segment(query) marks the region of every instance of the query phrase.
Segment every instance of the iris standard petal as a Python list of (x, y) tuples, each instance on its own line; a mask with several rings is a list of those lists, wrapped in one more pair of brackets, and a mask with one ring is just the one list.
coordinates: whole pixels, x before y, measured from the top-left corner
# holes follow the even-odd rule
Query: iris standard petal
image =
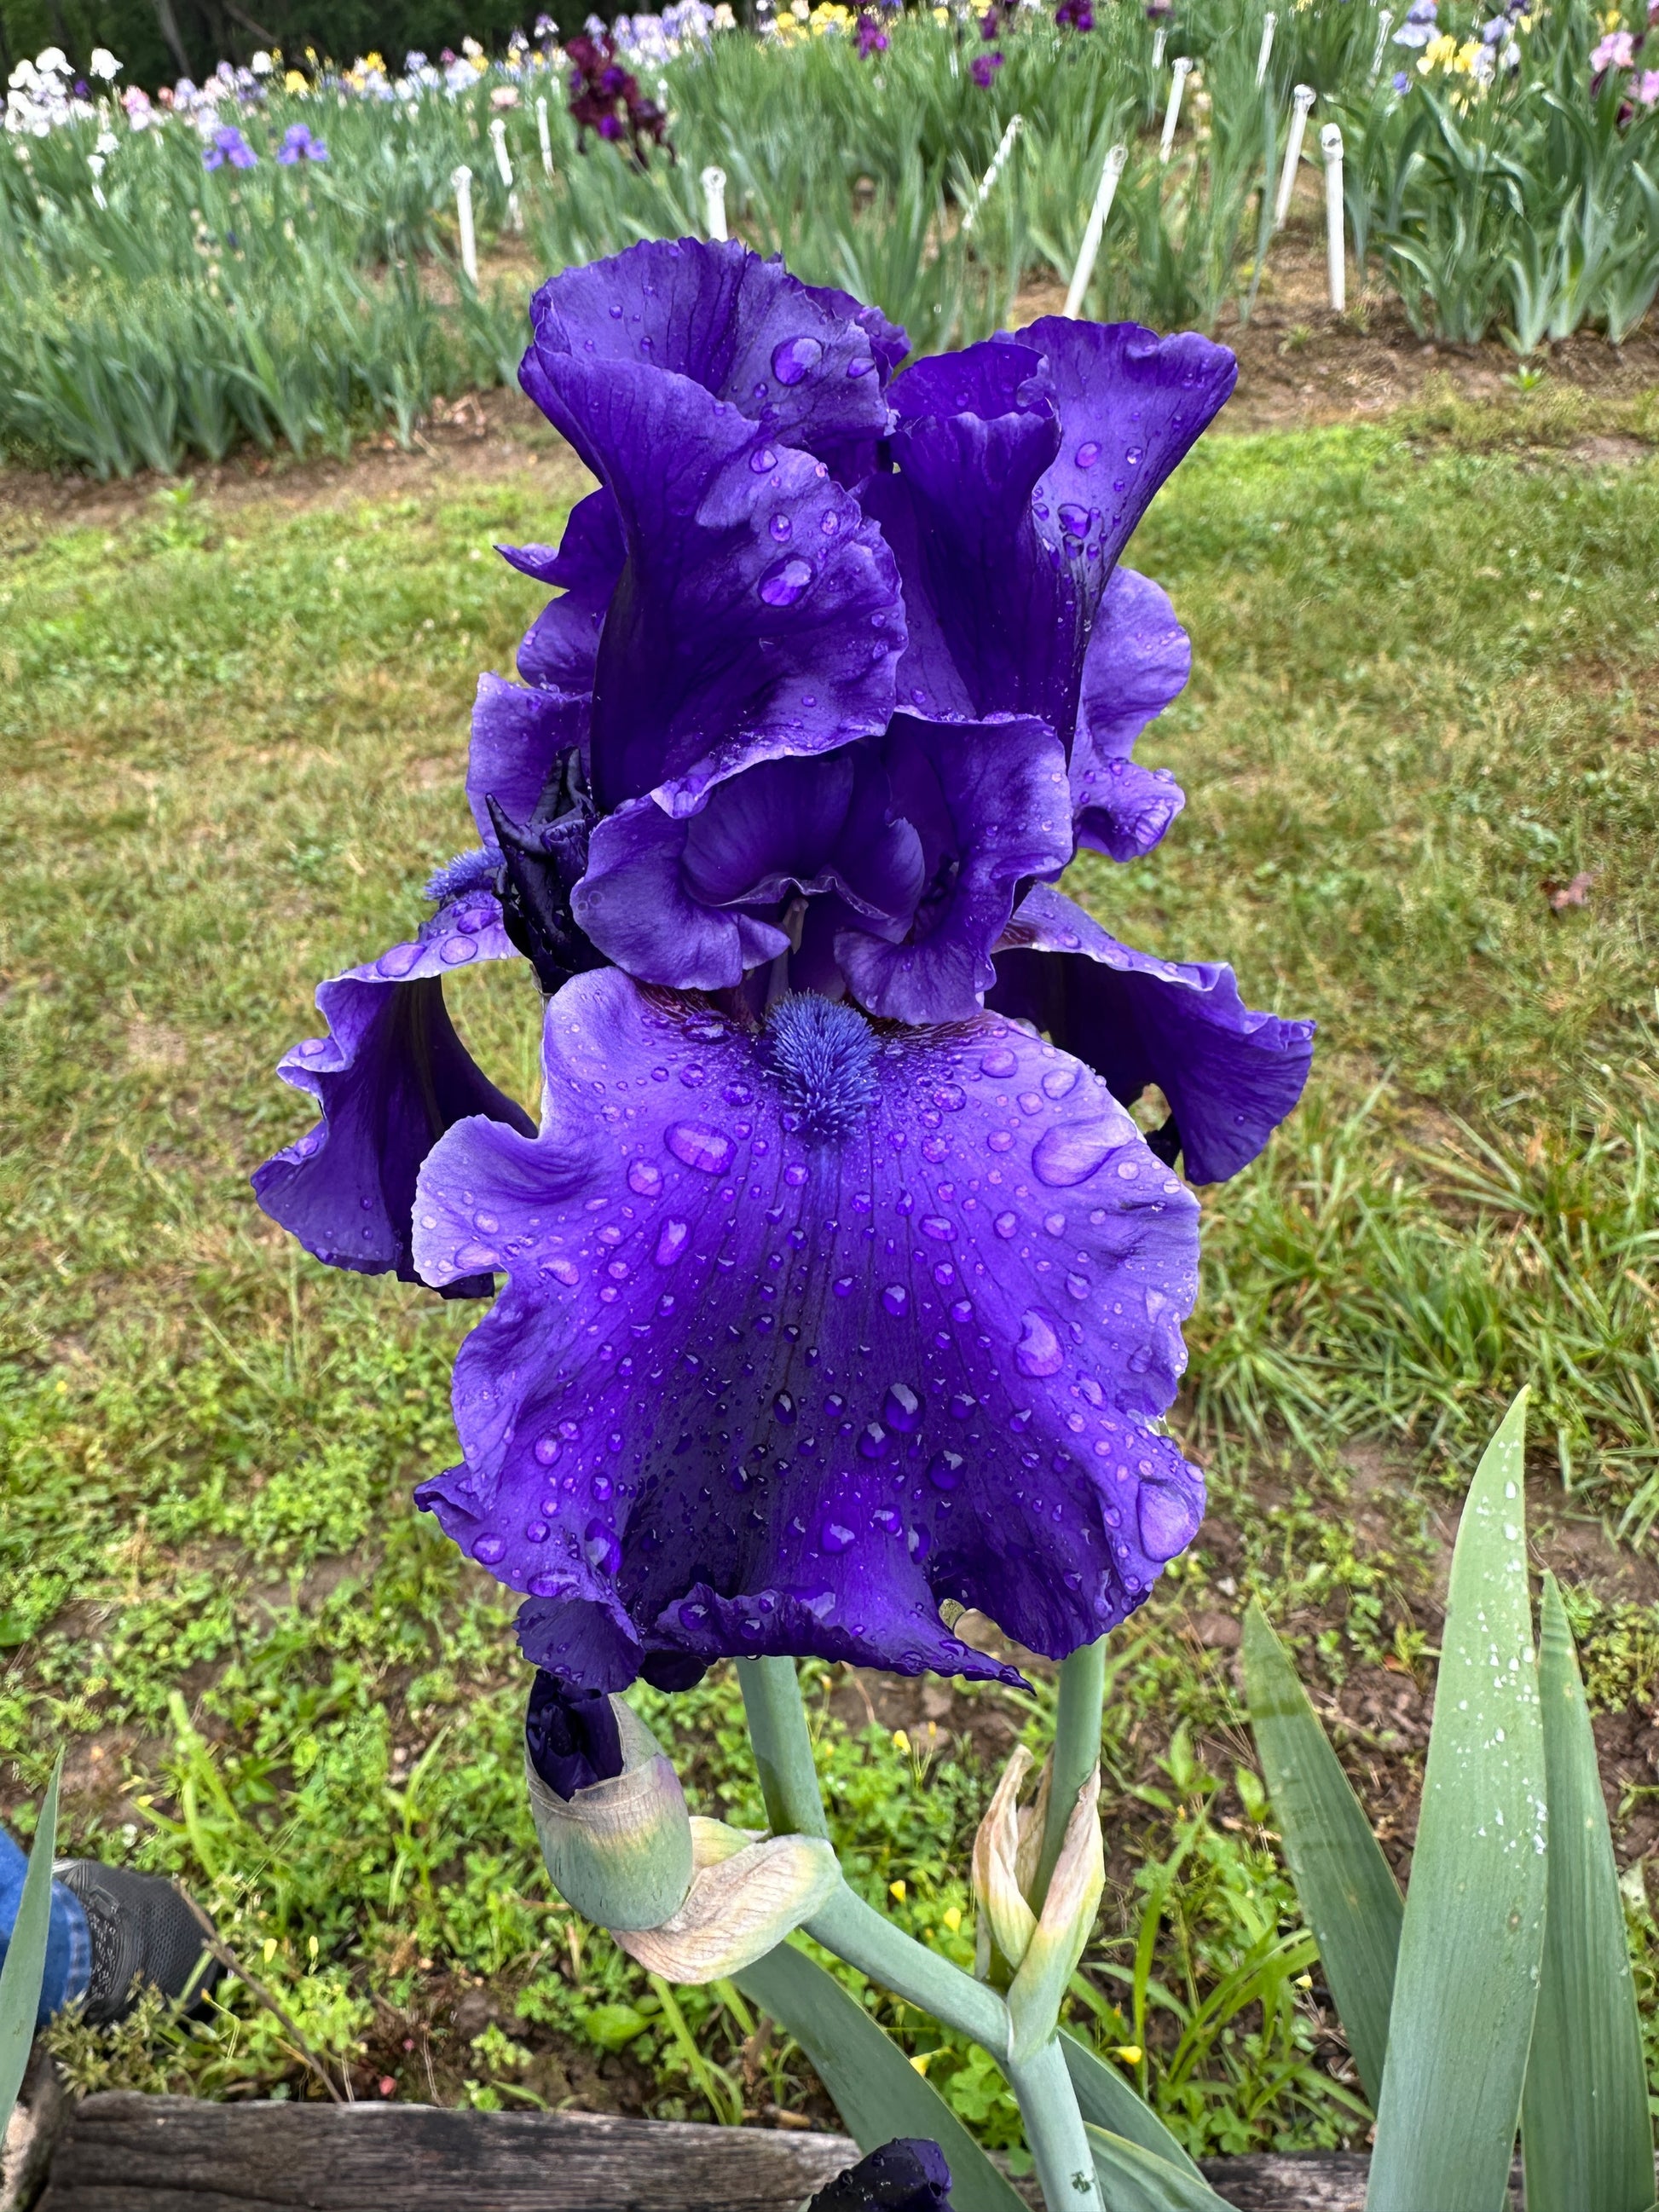
[(611, 494), (603, 488), (580, 501), (572, 511), (557, 551), (544, 546), (498, 547), (509, 563), (537, 580), (561, 587), (562, 593), (533, 623), (518, 650), (519, 672), (526, 683), (585, 696), (591, 689), (604, 618), (627, 557), (620, 519)]
[(1046, 366), (1037, 354), (1011, 343), (985, 343), (916, 362), (891, 387), (897, 422), (890, 447), (898, 473), (876, 476), (860, 494), (892, 547), (903, 582), (909, 644), (897, 674), (899, 704), (930, 717), (971, 720), (998, 713), (1035, 712), (1061, 726), (1058, 710), (1082, 648), (1074, 584), (1038, 538), (1032, 504), (1035, 488), (1059, 450), (1060, 424)]
[(688, 378), (581, 355), (556, 355), (546, 372), (562, 396), (562, 426), (616, 499), (627, 557), (605, 617), (594, 674), (589, 766), (593, 798), (602, 813), (653, 792), (671, 812), (691, 811), (710, 784), (761, 758), (823, 751), (886, 726), (904, 628), (896, 570), (878, 532), (818, 461), (776, 443)]
[(923, 885), (922, 851), (915, 832), (896, 812), (879, 757), (861, 745), (827, 755), (761, 763), (714, 788), (696, 814), (671, 817), (650, 799), (631, 802), (597, 826), (590, 845), (588, 871), (573, 901), (573, 910), (593, 944), (640, 981), (680, 988), (719, 989), (738, 984), (746, 970), (791, 949), (784, 908), (794, 894), (835, 893), (868, 927), (900, 936), (908, 927)]
[[(515, 957), (493, 897), (475, 896), (442, 911), (417, 939), (319, 987), (316, 1003), (329, 1024), (329, 1036), (301, 1042), (278, 1065), (282, 1080), (318, 1099), (319, 1121), (254, 1172), (252, 1184), (261, 1208), (325, 1263), (369, 1274), (393, 1271), (404, 1280), (421, 1280), (410, 1255), (410, 1216), (418, 1170), (435, 1140), (454, 1122), (479, 1115), (527, 1134), (534, 1126), (528, 1115), (487, 1079), (459, 1041), (443, 1002), (442, 977), (479, 961)], [(489, 1270), (451, 1280), (450, 1295), (487, 1295), (492, 1286)]]
[(1134, 323), (1104, 325), (1049, 316), (1000, 342), (1037, 352), (1047, 364), (1062, 430), (1059, 450), (1040, 487), (1039, 500), (1048, 507), (1072, 567), (1096, 570), (1095, 599), (1155, 494), (1230, 396), (1237, 375), (1237, 360), (1230, 350), (1192, 331), (1162, 337)]
[(566, 270), (538, 290), (532, 305), (532, 342), (520, 374), (526, 389), (560, 426), (561, 386), (550, 366), (562, 355), (580, 355), (598, 362), (638, 363), (689, 377), (760, 425), (776, 441), (828, 460), (853, 441), (872, 441), (886, 430), (888, 412), (882, 386), (908, 346), (902, 331), (844, 293), (804, 285), (775, 260), (765, 260), (739, 242), (684, 240), (644, 242), (608, 259)]
[(415, 1213), (417, 1264), (434, 1281), (505, 1269), (507, 1286), (459, 1354), (453, 1401), (465, 1461), (418, 1493), (465, 1549), (531, 1600), (520, 1620), (527, 1654), (573, 1688), (620, 1687), (638, 1668), (693, 1667), (724, 1653), (811, 1653), (892, 1668), (1007, 1676), (945, 1628), (941, 1600), (977, 1606), (1026, 1645), (1057, 1658), (1123, 1619), (1199, 1523), (1202, 1481), (1152, 1425), (1170, 1402), (1184, 1359), (1179, 1328), (1195, 1293), (1197, 1206), (1094, 1074), (1023, 1029), (987, 1014), (938, 1030), (902, 1030), (812, 995), (784, 999), (760, 1029), (605, 969), (576, 979), (547, 1009), (544, 1126), (532, 1139), (482, 1118), (450, 1130), (423, 1167)]
[(1028, 717), (984, 724), (933, 723), (901, 714), (890, 727), (884, 754), (896, 807), (920, 833), (929, 889), (905, 942), (884, 942), (877, 935), (848, 931), (836, 939), (836, 958), (860, 1003), (879, 1016), (920, 1024), (968, 1018), (977, 1013), (996, 973), (991, 956), (1012, 915), (1019, 882), (1062, 871), (1073, 855), (1071, 801), (1063, 748), (1047, 723)]
[(1131, 756), (1143, 729), (1181, 693), (1190, 672), (1191, 642), (1162, 588), (1135, 572), (1121, 567), (1112, 574), (1085, 652), (1076, 736), (1069, 767), (1078, 842), (1122, 862), (1152, 850), (1184, 805), (1184, 794), (1169, 770), (1142, 768)]
[(1038, 884), (1023, 900), (996, 957), (997, 981), (986, 1003), (1015, 1018), (1030, 1021), (1103, 1075), (1115, 1097), (1130, 1104), (1153, 1082), (1169, 1100), (1172, 1118), (1151, 1140), (1163, 1158), (1183, 1154), (1187, 1175), (1198, 1183), (1224, 1180), (1252, 1161), (1299, 1100), (1310, 1065), (1316, 1024), (1246, 1008), (1230, 966), (1177, 963), (1137, 952), (1115, 939), (1079, 906), (1048, 885)]

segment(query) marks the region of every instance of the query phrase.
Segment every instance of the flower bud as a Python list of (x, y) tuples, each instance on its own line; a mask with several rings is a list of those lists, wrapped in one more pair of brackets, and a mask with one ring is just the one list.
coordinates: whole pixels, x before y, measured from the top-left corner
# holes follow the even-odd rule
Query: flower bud
[[(620, 1698), (605, 1700), (608, 1714), (588, 1713), (589, 1700), (562, 1699), (538, 1683), (526, 1734), (526, 1770), (532, 1814), (550, 1877), (561, 1895), (585, 1917), (613, 1931), (656, 1928), (684, 1905), (693, 1878), (692, 1827), (679, 1780), (647, 1728)], [(600, 1765), (614, 1770), (564, 1795), (555, 1784), (593, 1770), (596, 1751)]]
[(1017, 1747), (976, 1834), (972, 1861), (972, 1886), (981, 1909), (977, 1969), (981, 1976), (1005, 1984), (1012, 2028), (1012, 2057), (1025, 2060), (1054, 2033), (1062, 1996), (1092, 1927), (1104, 1882), (1103, 1847), (1098, 1818), (1099, 1766), (1079, 1791), (1039, 1917), (1030, 1903), (1047, 1813), (1052, 1765), (1046, 1766), (1036, 1803), (1018, 1808), (1018, 1793), (1033, 1763), (1030, 1751)]
[(648, 1970), (678, 1984), (706, 1984), (738, 1972), (769, 1951), (820, 1909), (840, 1882), (840, 1869), (832, 1847), (824, 1840), (794, 1835), (755, 1840), (719, 1821), (695, 1818), (690, 1823), (696, 1870), (687, 1895), (678, 1911), (651, 1929), (614, 1929), (619, 1944)]

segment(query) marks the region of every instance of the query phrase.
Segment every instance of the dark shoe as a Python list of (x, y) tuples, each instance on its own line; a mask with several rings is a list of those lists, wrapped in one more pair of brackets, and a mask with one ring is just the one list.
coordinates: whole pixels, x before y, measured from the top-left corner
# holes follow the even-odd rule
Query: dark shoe
[[(154, 1984), (167, 1999), (178, 1999), (190, 1984), (204, 1950), (204, 1930), (180, 1893), (165, 1879), (94, 1860), (70, 1860), (55, 1865), (55, 1877), (78, 1899), (86, 1914), (91, 1941), (90, 1982), (82, 2003), (82, 2017), (92, 2025), (106, 2025), (124, 2018), (132, 2008), (143, 1984)], [(205, 1997), (223, 1971), (211, 1957), (195, 1986), (195, 1997)]]

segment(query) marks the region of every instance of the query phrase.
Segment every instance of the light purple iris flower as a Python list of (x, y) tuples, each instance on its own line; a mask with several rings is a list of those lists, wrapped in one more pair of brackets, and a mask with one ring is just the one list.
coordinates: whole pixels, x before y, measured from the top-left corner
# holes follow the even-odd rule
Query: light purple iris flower
[[(324, 1261), (497, 1300), (461, 1349), (453, 1395), (463, 1461), (417, 1493), (471, 1557), (524, 1596), (520, 1642), (567, 1693), (688, 1682), (720, 1655), (815, 1654), (899, 1670), (1007, 1674), (945, 1626), (944, 1601), (979, 1607), (1025, 1645), (1058, 1658), (1123, 1620), (1199, 1526), (1204, 1486), (1164, 1431), (1197, 1280), (1197, 1204), (1174, 1165), (1201, 1182), (1245, 1166), (1301, 1093), (1312, 1026), (1248, 1010), (1227, 968), (1158, 959), (1120, 943), (1053, 886), (1080, 844), (1121, 860), (1150, 850), (1182, 803), (1173, 781), (1134, 762), (1135, 739), (1186, 682), (1189, 647), (1162, 591), (1119, 562), (1134, 524), (1232, 387), (1233, 357), (1206, 339), (1056, 320), (896, 372), (908, 344), (879, 313), (730, 244), (653, 243), (555, 279), (537, 297), (521, 381), (599, 481), (551, 546), (508, 550), (518, 568), (558, 590), (520, 647), (519, 680), (481, 679), (466, 786), (482, 844), (432, 878), (433, 915), (410, 939), (320, 990), (331, 1034), (290, 1052), (281, 1073), (319, 1100), (320, 1121), (255, 1177), (261, 1204)], [(445, 973), (522, 954), (545, 996), (539, 1123), (497, 1092), (466, 1054), (443, 1008)], [(1152, 1085), (1170, 1115), (1148, 1141), (1126, 1109)]]
[(213, 131), (210, 140), (203, 151), (202, 160), (204, 169), (216, 170), (228, 164), (238, 169), (245, 169), (256, 165), (258, 157), (239, 128), (230, 125), (220, 125)]

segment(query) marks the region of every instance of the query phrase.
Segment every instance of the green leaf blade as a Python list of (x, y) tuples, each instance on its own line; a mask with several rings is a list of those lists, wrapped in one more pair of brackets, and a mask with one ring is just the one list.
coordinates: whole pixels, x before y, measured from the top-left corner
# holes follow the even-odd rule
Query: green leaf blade
[(1022, 2200), (941, 2098), (848, 1991), (802, 1950), (785, 1942), (733, 1978), (741, 1992), (778, 2021), (805, 2051), (861, 2150), (867, 2152), (898, 2136), (922, 2136), (939, 2142), (952, 2173), (951, 2201), (957, 2212), (1026, 2212)]
[(34, 2034), (50, 1930), (52, 1870), (55, 1856), (58, 1796), (63, 1757), (61, 1751), (39, 1818), (18, 1911), (0, 1974), (0, 2135), (15, 2103), (27, 2064)]
[(1093, 2125), (1085, 2127), (1094, 2160), (1101, 2198), (1111, 2212), (1231, 2212), (1231, 2208), (1214, 2192), (1191, 2166), (1179, 2166), (1155, 2154), (1139, 2142)]
[(1077, 2038), (1063, 2029), (1059, 2033), (1061, 2050), (1082, 2118), (1088, 2126), (1129, 2141), (1196, 2180), (1202, 2180), (1198, 2167), (1145, 2099)]
[(1245, 1616), (1243, 1645), (1246, 1692), (1253, 1731), (1293, 1883), (1314, 1938), (1364, 2086), (1374, 2109), (1380, 2100), (1403, 1905), (1397, 1883), (1283, 1645), (1259, 1606), (1253, 1602)]
[(1370, 2212), (1499, 2212), (1506, 2194), (1543, 1954), (1547, 1869), (1544, 1831), (1546, 1772), (1526, 1571), (1523, 1470), (1525, 1392), (1512, 1405), (1472, 1480), (1457, 1535), (1416, 1850), (1401, 1937), (1384, 2081), (1367, 2201)]
[(1654, 2158), (1642, 2041), (1622, 1905), (1591, 1725), (1566, 1614), (1553, 1576), (1545, 1576), (1540, 1613), (1540, 1698), (1550, 1824), (1547, 1911), (1543, 1966), (1522, 2106), (1528, 2212), (1645, 2212), (1654, 2196)]

